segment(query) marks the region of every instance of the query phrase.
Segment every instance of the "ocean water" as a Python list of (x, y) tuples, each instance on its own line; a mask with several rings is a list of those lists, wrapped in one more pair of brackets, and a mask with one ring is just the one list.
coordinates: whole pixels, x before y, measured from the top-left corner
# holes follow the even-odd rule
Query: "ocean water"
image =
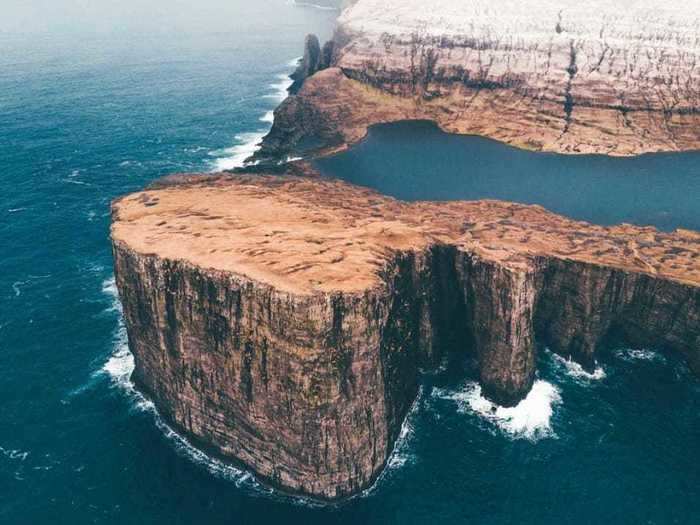
[(322, 173), (347, 180), (405, 200), (471, 200), (489, 198), (541, 205), (552, 211), (597, 224), (610, 225), (625, 222), (646, 226), (651, 225), (663, 230), (672, 230), (679, 227), (700, 230), (700, 152), (669, 153), (620, 158), (597, 155), (564, 155), (527, 152), (486, 138), (445, 134), (431, 122), (415, 121), (380, 125), (370, 128), (367, 138), (347, 151), (315, 162)]
[[(593, 375), (544, 351), (534, 392), (514, 410), (495, 407), (482, 397), (467, 361), (423, 379), (422, 393), (406, 423), (385, 475), (372, 490), (342, 505), (321, 507), (262, 488), (250, 474), (206, 458), (162, 422), (151, 404), (132, 389), (128, 379), (133, 363), (128, 351), (113, 279), (108, 238), (110, 200), (171, 172), (212, 170), (237, 164), (266, 130), (306, 31), (329, 36), (336, 12), (279, 0), (184, 3), (103, 3), (103, 7), (65, 0), (74, 7), (67, 17), (52, 3), (36, 3), (38, 12), (14, 13), (15, 27), (0, 25), (0, 145), (2, 191), (0, 195), (0, 524), (76, 524), (469, 523), (482, 524), (695, 523), (700, 512), (700, 388), (676, 357), (644, 349), (610, 348)], [(133, 10), (101, 19), (94, 14), (128, 4)]]

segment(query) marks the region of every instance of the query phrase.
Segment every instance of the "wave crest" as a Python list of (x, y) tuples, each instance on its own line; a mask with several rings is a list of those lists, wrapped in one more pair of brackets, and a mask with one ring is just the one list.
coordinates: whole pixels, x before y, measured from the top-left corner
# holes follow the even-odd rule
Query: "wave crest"
[(639, 349), (623, 348), (625, 349), (620, 349), (615, 352), (616, 356), (626, 361), (652, 361), (665, 362), (665, 359), (663, 355), (657, 352), (647, 349)]
[(592, 381), (602, 380), (608, 376), (602, 366), (596, 366), (593, 372), (589, 372), (583, 368), (583, 366), (573, 360), (565, 358), (558, 354), (551, 352), (550, 353), (555, 363), (559, 368), (564, 370), (566, 374), (579, 382), (584, 382), (588, 383)]
[(447, 399), (455, 402), (460, 411), (477, 415), (509, 436), (518, 439), (526, 439), (534, 442), (544, 438), (557, 437), (552, 428), (551, 422), (555, 406), (562, 402), (559, 390), (552, 384), (543, 380), (536, 380), (527, 396), (517, 405), (513, 407), (505, 407), (498, 405), (483, 396), (481, 387), (478, 383), (470, 381), (459, 391), (450, 391), (443, 389), (434, 389), (434, 395), (442, 399)]
[(212, 152), (212, 155), (221, 157), (216, 159), (214, 163), (216, 171), (221, 171), (228, 170), (244, 166), (247, 159), (253, 155), (260, 147), (261, 142), (268, 131), (257, 131), (259, 132), (243, 133), (235, 136), (236, 144), (229, 148)]

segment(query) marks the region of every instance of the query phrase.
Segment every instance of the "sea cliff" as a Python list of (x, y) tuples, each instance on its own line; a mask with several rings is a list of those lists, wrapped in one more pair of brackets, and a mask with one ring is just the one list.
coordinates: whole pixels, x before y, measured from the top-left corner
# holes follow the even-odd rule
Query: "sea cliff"
[[(356, 0), (342, 12), (334, 39), (323, 47), (323, 56), (298, 72), (296, 94), (285, 101), (276, 112), (274, 126), (257, 157), (259, 160), (344, 148), (363, 138), (369, 125), (407, 119), (432, 120), (447, 132), (482, 135), (527, 149), (576, 154), (630, 155), (657, 151), (681, 151), (700, 147), (700, 7), (695, 2), (680, 4), (627, 0), (619, 2), (438, 0), (428, 8), (423, 0)], [(308, 56), (321, 57), (317, 42)]]
[(634, 344), (674, 350), (700, 375), (700, 234), (680, 230), (669, 234), (633, 226), (601, 227), (565, 219), (539, 207), (492, 201), (432, 203), (399, 201), (342, 182), (320, 179), (305, 165), (295, 168), (307, 176), (226, 175), (171, 177), (146, 190), (114, 201), (112, 233), (116, 279), (135, 363), (134, 379), (170, 423), (206, 450), (246, 465), (274, 486), (323, 499), (339, 499), (367, 488), (382, 471), (407, 413), (418, 392), (419, 370), (437, 367), (449, 354), (474, 357), (485, 394), (502, 404), (513, 405), (525, 396), (533, 384), (538, 343), (591, 367), (603, 340), (613, 334)]

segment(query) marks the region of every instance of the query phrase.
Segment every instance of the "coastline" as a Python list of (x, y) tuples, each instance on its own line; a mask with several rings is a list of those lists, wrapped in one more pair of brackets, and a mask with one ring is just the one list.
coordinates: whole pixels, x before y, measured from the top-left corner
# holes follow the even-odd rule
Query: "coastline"
[[(494, 18), (485, 0), (477, 0), (462, 8), (450, 0), (441, 0), (429, 13), (422, 9), (419, 0), (399, 1), (358, 0), (347, 5), (341, 13), (334, 37), (323, 46), (325, 59), (311, 61), (298, 69), (303, 85), (277, 108), (275, 122), (255, 160), (280, 160), (286, 155), (329, 154), (361, 141), (370, 125), (405, 120), (431, 120), (447, 133), (485, 136), (526, 150), (573, 154), (602, 154), (612, 156), (631, 156), (647, 153), (698, 150), (700, 146), (700, 95), (694, 87), (700, 80), (693, 67), (700, 54), (692, 29), (693, 7), (689, 12), (670, 6), (653, 17), (643, 6), (605, 7), (592, 11), (571, 0), (554, 7), (549, 4), (538, 5), (538, 17), (530, 17), (533, 8), (518, 4)], [(662, 15), (669, 17), (663, 24), (654, 17)]]
[[(662, 132), (658, 122), (653, 123), (659, 134), (640, 143), (636, 135), (615, 136), (614, 131), (619, 124), (617, 113), (622, 113), (625, 121), (623, 127), (632, 128), (629, 123), (638, 117), (649, 124), (654, 120), (652, 116), (657, 110), (622, 110), (616, 105), (588, 106), (577, 104), (575, 118), (567, 107), (571, 93), (566, 91), (563, 114), (561, 102), (539, 97), (537, 109), (532, 108), (532, 97), (512, 89), (508, 84), (493, 86), (483, 77), (475, 86), (455, 79), (446, 74), (435, 80), (433, 67), (423, 63), (408, 75), (414, 77), (410, 90), (406, 89), (405, 77), (379, 74), (377, 64), (369, 64), (356, 56), (344, 54), (344, 49), (353, 49), (359, 36), (350, 37), (340, 28), (337, 39), (330, 44), (332, 61), (326, 64), (318, 63), (310, 65), (307, 57), (315, 54), (307, 49), (298, 70), (305, 70), (299, 91), (287, 97), (275, 111), (272, 129), (265, 137), (260, 148), (251, 158), (255, 165), (236, 169), (240, 174), (254, 171), (264, 173), (271, 165), (278, 171), (285, 172), (288, 158), (302, 156), (310, 158), (335, 154), (365, 139), (370, 127), (377, 124), (408, 120), (429, 120), (448, 133), (482, 136), (523, 149), (571, 154), (598, 154), (612, 156), (626, 156), (660, 152), (696, 149), (700, 146), (700, 135), (692, 136), (700, 121), (700, 116), (693, 108), (685, 112), (664, 112), (663, 123), (668, 129), (669, 122), (691, 132), (682, 142), (669, 138), (673, 133), (668, 130)], [(128, 310), (133, 313), (127, 323), (139, 350), (134, 353), (143, 357), (154, 350), (152, 342), (141, 337), (139, 324), (143, 319), (136, 319), (133, 312), (143, 312), (153, 306), (141, 296), (141, 287), (157, 289), (156, 282), (170, 283), (176, 297), (166, 298), (147, 317), (156, 318), (166, 312), (161, 329), (165, 334), (165, 351), (174, 353), (192, 351), (177, 344), (178, 330), (191, 330), (191, 339), (214, 337), (216, 348), (227, 343), (216, 334), (217, 329), (227, 334), (231, 326), (236, 326), (246, 314), (219, 311), (218, 295), (234, 289), (234, 294), (241, 294), (257, 309), (261, 303), (255, 288), (265, 289), (262, 294), (268, 303), (267, 316), (276, 308), (281, 309), (275, 314), (295, 324), (302, 315), (304, 323), (318, 322), (318, 311), (322, 311), (321, 322), (329, 325), (329, 337), (336, 346), (328, 345), (328, 339), (318, 339), (315, 349), (339, 350), (338, 341), (353, 345), (358, 342), (356, 333), (342, 335), (336, 323), (338, 314), (336, 301), (351, 301), (339, 308), (344, 312), (375, 308), (373, 301), (378, 300), (381, 311), (391, 311), (397, 302), (406, 301), (401, 292), (386, 301), (374, 288), (369, 288), (365, 296), (339, 286), (312, 288), (310, 294), (314, 301), (322, 297), (321, 303), (306, 303), (309, 290), (298, 291), (298, 282), (286, 289), (290, 282), (278, 276), (270, 282), (266, 268), (260, 273), (255, 273), (262, 267), (249, 264), (240, 270), (231, 267), (217, 268), (202, 260), (194, 261), (193, 268), (183, 270), (179, 265), (187, 266), (187, 255), (173, 256), (157, 249), (154, 262), (140, 258), (152, 255), (131, 247), (121, 239), (116, 239), (113, 226), (113, 237), (115, 257), (123, 267), (118, 276), (119, 289), (123, 301), (130, 296)], [(248, 414), (237, 405), (233, 411), (233, 418), (239, 418), (249, 437), (227, 436), (233, 441), (212, 445), (211, 430), (206, 428), (210, 422), (223, 435), (226, 429), (222, 430), (216, 420), (192, 423), (192, 408), (154, 377), (158, 372), (153, 360), (148, 366), (153, 370), (137, 370), (140, 375), (136, 382), (143, 390), (154, 394), (158, 406), (175, 410), (177, 416), (163, 416), (186, 435), (195, 437), (205, 450), (213, 449), (216, 456), (234, 458), (250, 468), (267, 484), (283, 487), (285, 491), (303, 494), (325, 501), (334, 501), (365, 492), (381, 478), (391, 455), (388, 451), (396, 448), (397, 422), (404, 424), (408, 405), (414, 406), (416, 397), (409, 395), (414, 389), (415, 378), (403, 378), (408, 386), (400, 386), (402, 399), (395, 410), (385, 399), (386, 406), (376, 405), (388, 420), (377, 419), (385, 426), (383, 438), (374, 434), (376, 421), (368, 424), (375, 448), (370, 466), (353, 464), (339, 482), (337, 472), (329, 470), (329, 478), (322, 480), (307, 476), (314, 466), (305, 463), (307, 454), (315, 453), (319, 444), (312, 440), (311, 452), (303, 448), (277, 463), (266, 456), (266, 452), (252, 453), (250, 437), (257, 441), (269, 428), (255, 429), (260, 420), (250, 419)], [(519, 317), (511, 322), (516, 327), (517, 339), (505, 348), (495, 342), (493, 352), (496, 357), (485, 358), (489, 371), (481, 380), (487, 399), (499, 401), (506, 406), (516, 405), (529, 392), (534, 380), (534, 355), (530, 350), (535, 325), (544, 321), (533, 321), (532, 315), (540, 293), (550, 294), (552, 299), (558, 295), (556, 291), (542, 292), (538, 287), (545, 286), (551, 276), (545, 277), (546, 271), (564, 275), (581, 288), (581, 294), (590, 293), (583, 300), (600, 305), (609, 300), (602, 288), (612, 286), (619, 290), (653, 287), (644, 280), (662, 278), (654, 271), (614, 267), (611, 271), (606, 264), (587, 260), (591, 267), (584, 270), (568, 267), (577, 263), (565, 255), (554, 257), (559, 261), (553, 265), (535, 256), (533, 266), (529, 260), (521, 266), (508, 267), (505, 277), (499, 274), (500, 268), (483, 270), (485, 280), (500, 283), (504, 289), (514, 288), (513, 296), (502, 305), (508, 316)], [(599, 341), (609, 327), (598, 325), (585, 319), (573, 320), (584, 331), (571, 334), (571, 319), (558, 314), (555, 307), (538, 305), (540, 312), (548, 312), (544, 317), (556, 327), (546, 335), (561, 354), (581, 362), (585, 371), (593, 372), (595, 363), (593, 356)], [(243, 395), (252, 403), (254, 390), (259, 377), (267, 387), (268, 375), (267, 338), (260, 339), (258, 332), (250, 332), (250, 347), (234, 347), (231, 354), (242, 353), (241, 362), (235, 356), (233, 368), (242, 370), (240, 377), (232, 376), (219, 386), (232, 387), (240, 382), (240, 391), (230, 396)], [(216, 308), (219, 316), (226, 321), (211, 334), (196, 323), (189, 327), (182, 327), (177, 318), (199, 300), (204, 305), (203, 309)], [(347, 370), (334, 361), (328, 370), (316, 369), (322, 384), (327, 383), (331, 389), (339, 388), (341, 393), (347, 388)], [(577, 273), (585, 274), (593, 280), (600, 279), (603, 284), (591, 291), (575, 279)], [(173, 364), (174, 382), (185, 382), (190, 389), (199, 378), (187, 377), (187, 371), (178, 371)], [(159, 206), (159, 199), (152, 200), (152, 193), (164, 188), (157, 183), (150, 193), (141, 194), (146, 206)], [(398, 263), (396, 274), (438, 271), (431, 266), (412, 268), (406, 270)], [(302, 408), (302, 420), (310, 422), (317, 407), (315, 398), (309, 407)], [(693, 288), (698, 286), (696, 279), (677, 276), (670, 281)], [(286, 301), (303, 312), (290, 313), (279, 305)], [(431, 52), (421, 49), (421, 58), (430, 64), (435, 59)], [(636, 284), (628, 284), (628, 273), (644, 275), (639, 284), (631, 277)], [(286, 352), (296, 344), (277, 334)], [(257, 188), (262, 194), (275, 193), (274, 184), (267, 188), (263, 183)], [(684, 336), (673, 334), (669, 344), (685, 344)], [(359, 457), (358, 462), (366, 461), (366, 451), (353, 450), (353, 458)], [(668, 302), (672, 303), (682, 294), (674, 289), (668, 292)], [(339, 386), (333, 383), (338, 366), (344, 369)], [(185, 191), (189, 183), (181, 184), (175, 180), (172, 191)], [(497, 334), (508, 334), (506, 338), (514, 337), (509, 328), (497, 327)], [(432, 39), (418, 41), (418, 48), (435, 44)], [(360, 62), (369, 69), (352, 69), (347, 65)], [(429, 333), (438, 329), (430, 325), (427, 329), (421, 324), (417, 330)], [(286, 198), (273, 202), (272, 208), (280, 210)], [(489, 346), (496, 337), (491, 334), (482, 336)], [(408, 255), (409, 260), (425, 258), (418, 247), (418, 255)], [(288, 454), (287, 445), (281, 445), (275, 453)], [(625, 300), (614, 308), (634, 308)], [(302, 273), (309, 267), (306, 260), (298, 263)], [(210, 290), (208, 298), (200, 287), (204, 281)], [(645, 234), (658, 234), (655, 229), (637, 229)], [(369, 361), (377, 357), (358, 353), (361, 359)], [(303, 336), (312, 339), (319, 336), (314, 330)], [(469, 108), (460, 107), (460, 100), (470, 100)], [(237, 447), (251, 458), (240, 459)], [(394, 247), (403, 257), (407, 247)], [(272, 421), (277, 415), (266, 412), (265, 417)], [(385, 269), (374, 272), (391, 274), (395, 270), (389, 270)], [(381, 388), (389, 390), (396, 385), (387, 383)], [(324, 283), (323, 274), (314, 277), (320, 283)], [(333, 420), (336, 427), (341, 424), (336, 414)], [(609, 312), (612, 317), (622, 315), (616, 310)], [(697, 366), (696, 358), (690, 357), (691, 366)], [(304, 173), (312, 180), (319, 178), (314, 174)], [(495, 300), (496, 295), (486, 291), (485, 295)], [(487, 206), (496, 202), (481, 201), (480, 205)], [(132, 282), (134, 278), (144, 279), (142, 284)], [(695, 328), (691, 326), (688, 338), (692, 338)], [(380, 348), (374, 340), (368, 347)], [(288, 270), (290, 274), (300, 271), (295, 267)], [(259, 366), (248, 360), (261, 359)], [(386, 363), (382, 363), (383, 374), (388, 370)], [(115, 209), (123, 204), (122, 200), (115, 202)], [(297, 295), (304, 299), (291, 299), (287, 296)], [(178, 315), (173, 314), (173, 308), (181, 309)], [(586, 122), (598, 122), (599, 126), (591, 126)], [(310, 187), (309, 194), (316, 194), (317, 190)], [(282, 300), (277, 295), (278, 291), (286, 296)], [(377, 461), (377, 442), (381, 459)], [(115, 214), (115, 223), (123, 220)], [(485, 315), (491, 321), (496, 314)], [(338, 358), (342, 364), (346, 356), (342, 355)], [(329, 304), (331, 309), (330, 314), (324, 310)], [(475, 260), (479, 260), (485, 253), (479, 253)], [(278, 264), (267, 260), (264, 265)], [(359, 434), (347, 439), (358, 440)], [(199, 414), (205, 420), (211, 415)], [(401, 346), (394, 340), (390, 345)], [(424, 343), (426, 347), (432, 346), (432, 342)], [(234, 222), (240, 221), (242, 217), (235, 217)], [(503, 368), (510, 362), (511, 369)], [(676, 116), (680, 122), (671, 122)], [(422, 203), (426, 209), (431, 203)], [(615, 113), (616, 117), (610, 117), (609, 112)], [(349, 194), (354, 190), (348, 189), (344, 193)], [(164, 246), (166, 252), (173, 247)], [(306, 346), (301, 354), (310, 350)], [(401, 230), (398, 237), (407, 233)], [(452, 245), (443, 242), (450, 250)], [(373, 326), (371, 319), (366, 326)], [(529, 238), (530, 232), (522, 232)], [(216, 395), (210, 401), (216, 403)], [(307, 169), (301, 165), (300, 172)], [(658, 336), (649, 336), (650, 341)], [(296, 253), (296, 246), (290, 253)], [(261, 367), (255, 371), (252, 366)], [(213, 174), (212, 182), (217, 183)], [(444, 49), (442, 43), (437, 48)], [(365, 326), (361, 320), (359, 327)], [(502, 374), (509, 375), (504, 380)], [(611, 142), (614, 135), (616, 143)]]
[(250, 467), (272, 485), (325, 500), (344, 499), (369, 487), (382, 472), (418, 390), (419, 370), (438, 367), (453, 341), (458, 355), (474, 355), (479, 363), (480, 395), (503, 406), (516, 406), (527, 396), (535, 379), (536, 340), (593, 374), (596, 353), (609, 333), (619, 326), (633, 346), (660, 345), (676, 348), (695, 372), (700, 364), (692, 348), (700, 325), (698, 303), (697, 233), (663, 234), (652, 228), (595, 226), (551, 214), (542, 208), (494, 201), (404, 203), (359, 187), (308, 174), (304, 176), (222, 175), (172, 177), (149, 189), (114, 202), (112, 234), (117, 282), (136, 365), (135, 378), (151, 396), (163, 415), (178, 428)]

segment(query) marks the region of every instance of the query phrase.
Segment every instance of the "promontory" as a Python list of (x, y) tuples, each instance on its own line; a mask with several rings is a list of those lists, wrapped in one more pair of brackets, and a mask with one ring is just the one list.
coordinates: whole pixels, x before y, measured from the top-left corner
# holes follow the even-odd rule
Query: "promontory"
[(114, 202), (112, 232), (116, 278), (135, 364), (134, 381), (153, 400), (165, 419), (203, 448), (246, 465), (274, 486), (324, 499), (340, 498), (367, 488), (380, 473), (418, 391), (419, 370), (436, 368), (449, 354), (475, 356), (484, 393), (503, 404), (514, 404), (527, 394), (534, 379), (537, 343), (591, 366), (600, 343), (613, 331), (634, 345), (670, 348), (684, 357), (693, 371), (700, 373), (700, 234), (681, 230), (670, 233), (628, 225), (601, 227), (562, 218), (539, 207), (493, 201), (405, 203), (343, 182), (320, 178), (302, 166), (306, 176), (228, 175), (175, 176)]
[(448, 132), (486, 136), (524, 148), (565, 153), (598, 153), (617, 155), (696, 149), (700, 148), (700, 2), (651, 2), (647, 0), (589, 1), (569, 0), (353, 0), (342, 13), (335, 36), (321, 48), (313, 36), (307, 42), (305, 61), (297, 76), (297, 93), (278, 108), (273, 129), (256, 158), (261, 160), (343, 148), (361, 139), (371, 124), (410, 119), (431, 120)]

